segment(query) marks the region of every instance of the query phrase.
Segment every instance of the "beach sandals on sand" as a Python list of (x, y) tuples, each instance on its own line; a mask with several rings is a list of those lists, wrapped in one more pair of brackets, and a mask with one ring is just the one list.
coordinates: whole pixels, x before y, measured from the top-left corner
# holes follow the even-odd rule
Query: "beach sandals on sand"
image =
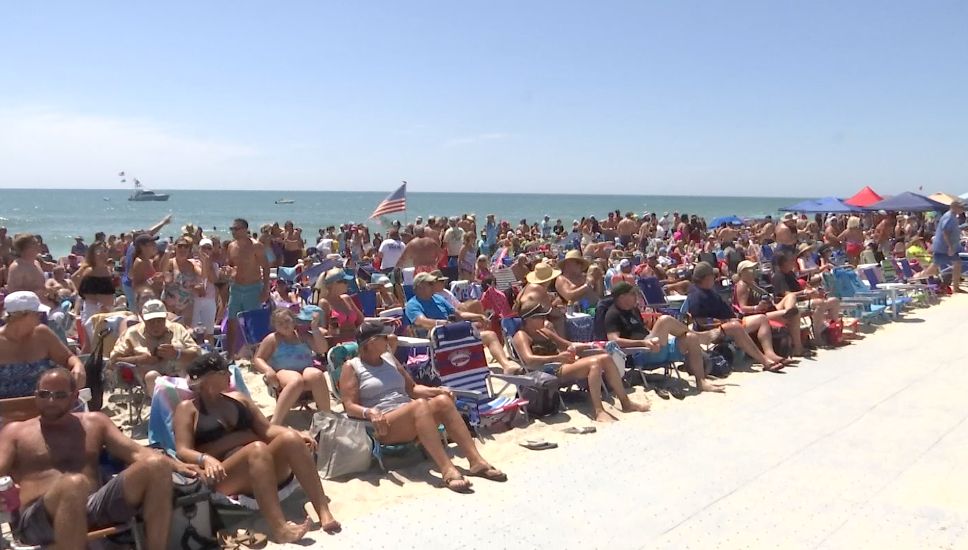
[(549, 442), (542, 439), (527, 439), (529, 440), (520, 441), (518, 444), (530, 450), (544, 450), (553, 449), (558, 447), (557, 443)]
[(572, 434), (585, 434), (596, 433), (597, 429), (592, 426), (586, 426), (582, 427), (571, 427), (561, 430), (565, 433)]
[(268, 543), (268, 538), (265, 534), (259, 533), (255, 533), (247, 529), (239, 529), (234, 532), (220, 532), (218, 535), (218, 540), (220, 547), (224, 550), (229, 550), (258, 549), (265, 548)]

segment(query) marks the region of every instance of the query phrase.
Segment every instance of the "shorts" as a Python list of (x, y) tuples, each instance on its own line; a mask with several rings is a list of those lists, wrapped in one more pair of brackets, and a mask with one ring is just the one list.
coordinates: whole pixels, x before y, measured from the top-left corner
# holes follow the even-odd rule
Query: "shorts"
[(685, 361), (685, 357), (682, 351), (680, 351), (677, 345), (676, 337), (670, 335), (668, 343), (663, 350), (656, 353), (641, 351), (632, 355), (635, 366), (644, 366), (664, 364), (671, 362), (681, 362)]
[(786, 252), (792, 254), (796, 254), (796, 245), (780, 244), (778, 243), (776, 247), (776, 252)]
[(957, 253), (953, 255), (950, 255), (943, 253), (934, 252), (932, 255), (932, 263), (936, 264), (940, 268), (946, 268), (950, 266), (955, 262), (960, 262), (960, 257)]
[(193, 306), (192, 322), (195, 327), (200, 326), (204, 327), (206, 336), (214, 334), (214, 328), (217, 309), (217, 303), (215, 298), (204, 298), (196, 297)]
[(258, 309), (262, 307), (261, 297), (263, 289), (262, 282), (247, 285), (243, 285), (232, 283), (229, 288), (229, 298), (227, 308), (227, 314), (230, 319), (235, 319), (240, 312)]
[[(87, 529), (95, 529), (108, 527), (126, 522), (137, 514), (138, 510), (127, 503), (123, 493), (124, 475), (123, 471), (110, 480), (98, 490), (90, 495), (87, 500)], [(49, 545), (53, 543), (53, 524), (43, 503), (43, 498), (39, 498), (21, 510), (19, 520), (14, 530), (22, 543), (33, 545)]]

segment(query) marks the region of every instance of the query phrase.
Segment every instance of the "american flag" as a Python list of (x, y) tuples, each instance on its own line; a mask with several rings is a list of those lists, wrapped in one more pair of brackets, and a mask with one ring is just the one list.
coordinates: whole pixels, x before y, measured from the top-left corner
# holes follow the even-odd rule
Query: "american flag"
[(403, 184), (395, 191), (389, 195), (379, 204), (369, 218), (374, 219), (384, 215), (399, 212), (406, 211), (406, 188), (407, 182), (403, 180)]

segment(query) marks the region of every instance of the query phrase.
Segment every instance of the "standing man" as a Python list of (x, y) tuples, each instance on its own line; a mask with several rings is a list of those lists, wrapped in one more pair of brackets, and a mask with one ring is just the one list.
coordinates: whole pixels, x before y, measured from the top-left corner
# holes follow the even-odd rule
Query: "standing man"
[(392, 228), (388, 231), (387, 238), (380, 243), (378, 250), (377, 255), (380, 260), (381, 272), (391, 277), (391, 281), (395, 283), (400, 283), (391, 274), (395, 271), (399, 260), (403, 254), (406, 247), (400, 239), (399, 230), (396, 228)]
[(437, 240), (426, 236), (426, 226), (417, 226), (414, 230), (414, 237), (406, 246), (402, 255), (397, 262), (397, 267), (406, 267), (410, 265), (416, 268), (415, 272), (431, 271), (436, 269), (436, 264), (441, 252), (441, 248)]
[(447, 262), (446, 274), (449, 279), (454, 280), (458, 280), (458, 257), (463, 244), (465, 231), (458, 226), (458, 217), (451, 217), (449, 220), (449, 226), (444, 233), (443, 240), (446, 248)]
[(926, 277), (940, 274), (940, 270), (950, 265), (953, 267), (951, 287), (953, 292), (964, 292), (960, 287), (962, 271), (961, 260), (959, 254), (961, 248), (958, 215), (965, 212), (965, 204), (960, 201), (955, 201), (949, 206), (949, 210), (938, 219), (936, 224), (935, 235), (932, 241), (932, 264), (921, 273), (918, 277)]
[(259, 241), (250, 238), (248, 221), (240, 218), (235, 220), (230, 228), (234, 240), (228, 245), (228, 262), (231, 281), (229, 288), (229, 299), (227, 307), (228, 327), (227, 331), (229, 358), (234, 359), (236, 350), (236, 340), (238, 329), (237, 315), (241, 312), (260, 308), (269, 298), (270, 272), (264, 247)]
[(492, 256), (495, 252), (497, 247), (497, 242), (498, 226), (495, 218), (495, 214), (489, 214), (486, 216), (485, 229), (484, 227), (485, 235), (484, 243), (485, 247), (485, 252), (488, 256)]

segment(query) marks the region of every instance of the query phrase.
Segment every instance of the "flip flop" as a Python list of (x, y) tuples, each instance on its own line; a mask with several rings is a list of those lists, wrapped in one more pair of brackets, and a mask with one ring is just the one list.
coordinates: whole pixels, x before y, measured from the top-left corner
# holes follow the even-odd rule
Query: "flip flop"
[(463, 487), (458, 487), (453, 484), (456, 482), (465, 482), (467, 481), (461, 474), (456, 476), (446, 477), (442, 479), (444, 486), (452, 491), (463, 494), (468, 494), (472, 492), (470, 483)]
[(505, 473), (489, 465), (488, 467), (477, 471), (471, 470), (467, 474), (474, 477), (480, 477), (492, 481), (499, 482), (503, 482), (507, 481), (508, 477)]
[(670, 393), (667, 389), (655, 386), (654, 391), (657, 396), (667, 401), (670, 397)]
[(536, 439), (534, 440), (527, 440), (519, 442), (521, 446), (531, 450), (544, 450), (553, 449), (558, 447), (557, 443), (549, 442), (542, 439)]
[(586, 426), (582, 427), (571, 427), (561, 430), (565, 433), (572, 434), (588, 434), (597, 432), (596, 428), (592, 426)]
[(786, 365), (781, 361), (777, 362), (772, 362), (767, 365), (763, 365), (763, 370), (767, 372), (778, 372), (782, 370)]

